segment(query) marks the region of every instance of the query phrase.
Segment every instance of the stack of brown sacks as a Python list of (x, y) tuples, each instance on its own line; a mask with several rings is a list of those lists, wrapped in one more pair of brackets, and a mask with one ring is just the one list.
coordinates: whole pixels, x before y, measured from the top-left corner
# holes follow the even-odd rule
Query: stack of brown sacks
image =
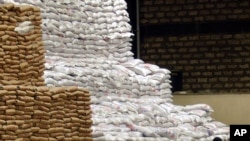
[(1, 98), (0, 107), (0, 140), (13, 140), (24, 141), (28, 140), (35, 141), (56, 141), (60, 140), (71, 141), (75, 140), (82, 141), (87, 141), (91, 140), (91, 129), (92, 121), (90, 120), (91, 116), (91, 111), (89, 106), (90, 102), (89, 92), (87, 90), (76, 87), (67, 87), (61, 88), (57, 87), (53, 88), (49, 87), (19, 86), (2, 86), (0, 92), (0, 100)]
[(44, 71), (44, 62), (45, 64), (44, 53), (45, 51), (43, 47), (42, 38), (42, 33), (40, 25), (41, 23), (40, 9), (35, 7), (27, 6), (22, 6), (18, 7), (12, 4), (5, 4), (0, 6), (0, 84), (5, 85), (23, 85), (44, 86), (44, 79), (42, 78)]
[(71, 141), (92, 141), (92, 132), (91, 127), (92, 123), (90, 105), (90, 95), (88, 90), (76, 87), (45, 87), (44, 84), (43, 74), (44, 68), (44, 50), (42, 42), (41, 27), (40, 28), (41, 19), (39, 9), (29, 6), (21, 6), (17, 7), (12, 4), (6, 4), (0, 6), (0, 58), (0, 140), (3, 141), (11, 140), (20, 141), (56, 141), (60, 140)]

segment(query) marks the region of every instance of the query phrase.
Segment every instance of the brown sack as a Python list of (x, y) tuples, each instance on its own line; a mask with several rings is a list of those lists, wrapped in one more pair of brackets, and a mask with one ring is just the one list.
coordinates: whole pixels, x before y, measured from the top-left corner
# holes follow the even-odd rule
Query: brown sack
[(28, 6), (24, 5), (26, 6), (21, 6), (17, 7), (17, 10), (21, 12), (29, 11), (33, 11), (33, 7), (32, 6)]

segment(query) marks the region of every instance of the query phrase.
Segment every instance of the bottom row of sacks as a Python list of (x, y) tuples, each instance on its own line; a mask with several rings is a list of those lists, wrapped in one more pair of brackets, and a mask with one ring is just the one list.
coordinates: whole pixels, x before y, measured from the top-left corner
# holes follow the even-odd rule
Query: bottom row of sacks
[(225, 141), (229, 139), (229, 127), (221, 122), (216, 121), (210, 116), (214, 110), (208, 105), (201, 104), (181, 106), (172, 104), (170, 100), (154, 96), (145, 96), (138, 98), (132, 98), (120, 96), (107, 96), (99, 97), (91, 96), (87, 89), (75, 87), (44, 87), (22, 86), (0, 86), (0, 140), (31, 141), (55, 141), (59, 140), (74, 141), (89, 141), (93, 140), (98, 141), (184, 141), (212, 141), (216, 136)]
[(92, 141), (92, 131), (91, 127), (92, 125), (90, 103), (91, 105), (89, 91), (81, 88), (75, 87), (44, 87), (22, 86), (0, 86), (0, 141), (55, 141), (61, 140), (70, 141)]
[(216, 137), (221, 139), (221, 141), (225, 141), (229, 140), (229, 127), (224, 123), (214, 120), (211, 116), (213, 109), (209, 105), (201, 104), (181, 106), (172, 104), (169, 100), (151, 96), (136, 98), (131, 98), (119, 96), (106, 96), (97, 99), (92, 96), (92, 99), (96, 99), (93, 103), (91, 106), (93, 114), (92, 113), (93, 127), (92, 125), (93, 133), (93, 140), (98, 141), (213, 141)]

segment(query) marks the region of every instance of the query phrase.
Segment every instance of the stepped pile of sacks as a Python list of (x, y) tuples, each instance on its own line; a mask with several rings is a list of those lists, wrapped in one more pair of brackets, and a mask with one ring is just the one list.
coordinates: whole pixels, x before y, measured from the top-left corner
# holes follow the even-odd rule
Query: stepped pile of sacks
[[(129, 23), (129, 17), (126, 10), (127, 6), (125, 0), (87, 0), (69, 1), (65, 0), (59, 1), (41, 0), (20, 0), (16, 3), (35, 5), (41, 8), (42, 14), (42, 19), (43, 39), (46, 50), (46, 69), (44, 75), (45, 81), (48, 86), (76, 86), (88, 88), (90, 90), (92, 103), (91, 107), (93, 112), (92, 116), (93, 124), (92, 128), (93, 140), (119, 141), (134, 140), (165, 141), (163, 140), (189, 141), (196, 140), (210, 141), (215, 137), (219, 137), (227, 141), (229, 137), (229, 128), (223, 123), (213, 120), (210, 116), (213, 111), (210, 106), (203, 104), (180, 106), (172, 104), (171, 91), (170, 71), (151, 64), (148, 64), (139, 59), (134, 59), (131, 51), (131, 27)], [(5, 0), (6, 2), (11, 0)]]
[(89, 91), (83, 88), (79, 88), (75, 86), (61, 87), (49, 87), (45, 86), (43, 77), (45, 65), (44, 50), (42, 42), (41, 22), (40, 9), (32, 6), (17, 6), (13, 4), (2, 4), (0, 7), (0, 26), (1, 30), (0, 41), (0, 47), (1, 62), (0, 75), (1, 76), (0, 85), (0, 141), (7, 141), (11, 140), (20, 141), (56, 141), (60, 140), (71, 141), (92, 141), (92, 130), (91, 109), (90, 104), (91, 104)]

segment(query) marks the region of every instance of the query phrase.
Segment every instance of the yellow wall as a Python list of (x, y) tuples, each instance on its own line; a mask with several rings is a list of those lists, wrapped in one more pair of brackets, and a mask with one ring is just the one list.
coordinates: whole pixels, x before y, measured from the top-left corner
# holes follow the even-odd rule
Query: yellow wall
[(224, 123), (229, 125), (230, 124), (250, 124), (250, 94), (218, 94), (216, 95), (212, 94), (209, 94), (205, 95), (174, 95), (173, 99), (174, 101), (173, 103), (177, 105), (184, 105), (195, 104), (204, 103), (209, 105), (213, 108), (214, 112), (211, 116), (216, 120)]

